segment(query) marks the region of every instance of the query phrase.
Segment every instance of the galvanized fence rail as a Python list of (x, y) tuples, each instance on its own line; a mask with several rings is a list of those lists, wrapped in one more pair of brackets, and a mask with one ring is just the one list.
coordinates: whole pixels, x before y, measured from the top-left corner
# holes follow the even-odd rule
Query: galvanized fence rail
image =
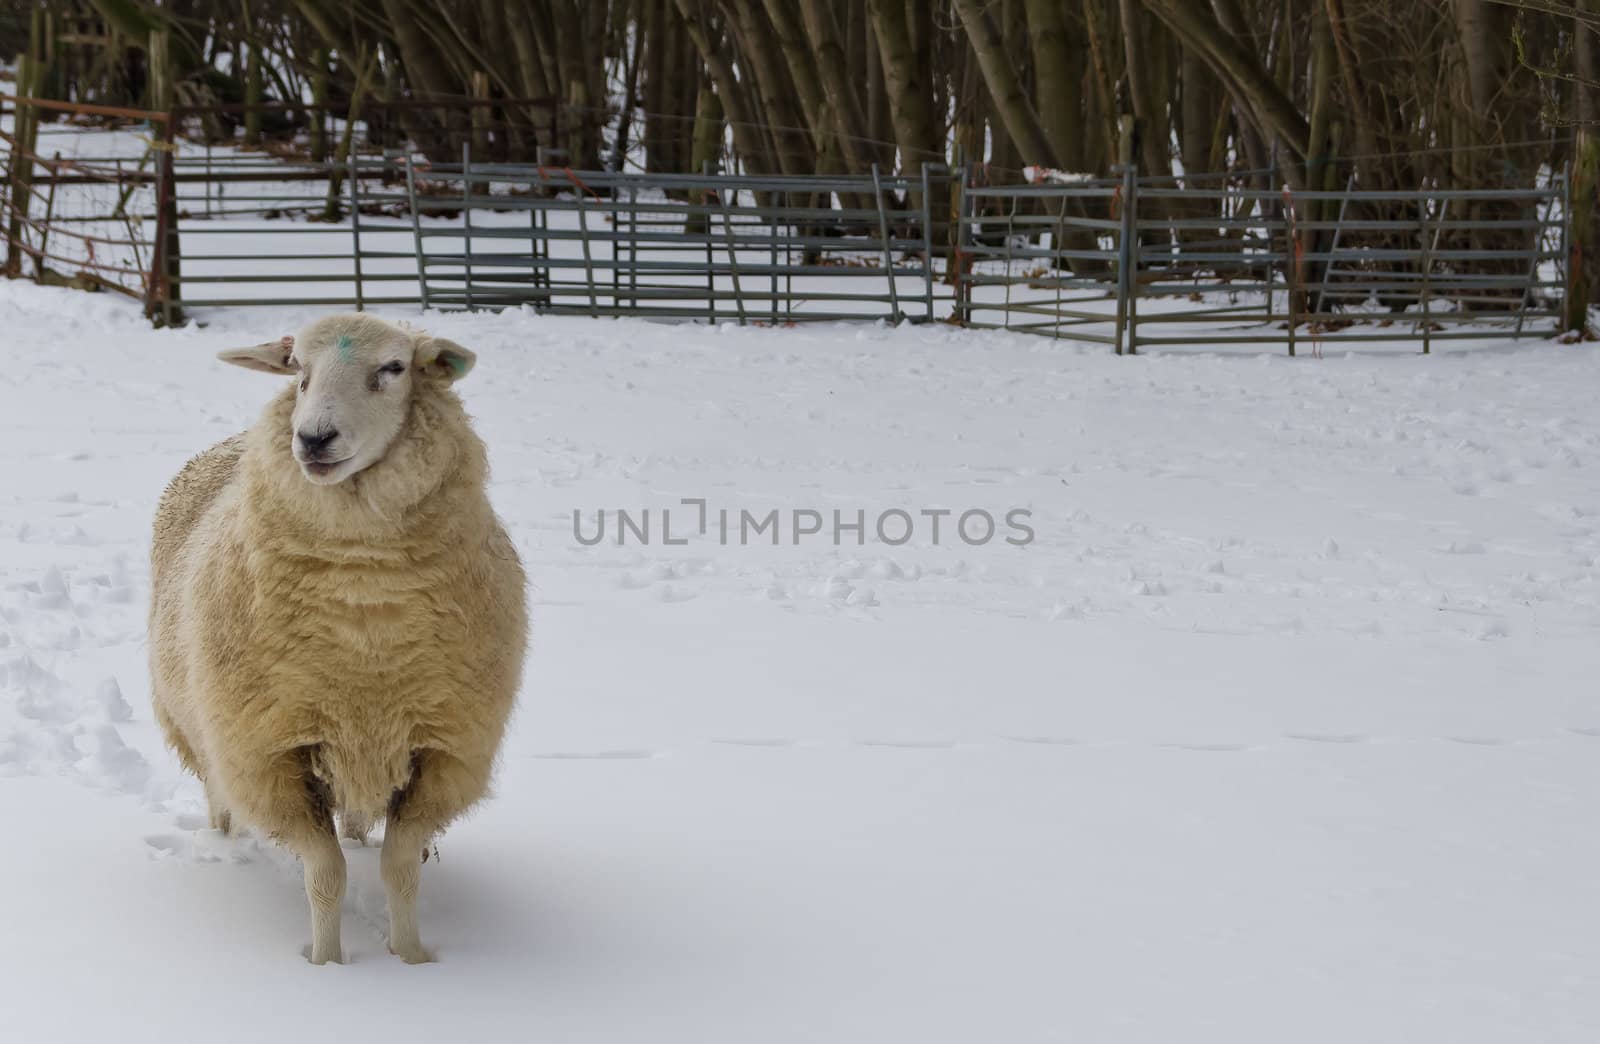
[(1263, 171), (1142, 179), (1133, 172), (1038, 185), (989, 185), (931, 164), (914, 173), (796, 177), (575, 171), (559, 164), (478, 163), (468, 142), (455, 163), (425, 162), (410, 151), (346, 152), (344, 160), (318, 162), (186, 144), (163, 114), (118, 111), (120, 120), (148, 117), (145, 156), (41, 156), (34, 137), (0, 136), (6, 175), (0, 186), (0, 227), (9, 274), (141, 295), (157, 321), (180, 322), (185, 309), (278, 305), (471, 309), (523, 306), (554, 314), (773, 324), (823, 320), (948, 321), (1105, 345), (1115, 350), (1281, 344), (1289, 353), (1341, 343), (1414, 342), (1427, 352), (1435, 341), (1550, 335), (1558, 325), (1566, 262), (1568, 180), (1559, 174), (1532, 188), (1365, 191), (1351, 178), (1342, 189), (1290, 193)]
[(1417, 342), (1425, 353), (1438, 341), (1551, 335), (1559, 324), (1565, 254), (1566, 178), (1559, 174), (1537, 188), (1363, 191), (1351, 179), (1342, 190), (1306, 191), (1259, 187), (1237, 177), (1136, 178), (1129, 170), (1119, 179), (1086, 179), (1065, 185), (965, 186), (961, 203), (961, 264), (957, 314), (968, 324), (1111, 345), (1119, 354), (1149, 347), (1282, 344), (1292, 356), (1302, 347), (1371, 342)]
[(178, 224), (183, 270), (173, 281), (183, 308), (242, 307), (286, 304), (364, 308), (372, 306), (422, 304), (411, 223), (403, 213), (386, 213), (395, 180), (404, 178), (404, 165), (396, 157), (357, 157), (351, 162), (278, 164), (262, 158), (235, 157), (219, 162), (211, 158), (189, 157), (176, 161), (175, 180), (184, 206)]
[[(459, 165), (408, 166), (404, 202), (411, 212), (424, 301), (430, 307), (492, 308), (527, 305), (555, 314), (777, 323), (850, 319), (932, 321), (940, 300), (949, 299), (930, 260), (940, 249), (931, 215), (934, 193), (948, 191), (949, 175), (927, 168), (917, 176), (768, 177), (718, 174), (678, 175), (575, 171), (562, 167), (475, 164), (466, 150)], [(460, 225), (432, 219), (460, 215)]]
[(953, 297), (936, 263), (950, 222), (935, 222), (934, 206), (946, 207), (953, 179), (940, 168), (904, 176), (805, 178), (579, 172), (559, 166), (475, 164), (468, 151), (460, 164), (426, 164), (400, 153), (327, 164), (277, 164), (267, 159), (179, 157), (174, 162), (181, 268), (170, 280), (176, 306), (195, 308), (283, 304), (480, 309), (526, 305), (547, 313), (769, 323), (867, 319), (931, 321)]

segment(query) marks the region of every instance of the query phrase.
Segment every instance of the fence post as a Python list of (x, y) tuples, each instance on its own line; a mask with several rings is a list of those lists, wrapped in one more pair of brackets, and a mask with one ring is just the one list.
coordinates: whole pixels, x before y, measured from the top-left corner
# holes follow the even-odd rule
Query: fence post
[(15, 278), (22, 274), (23, 238), (26, 233), (32, 196), (33, 165), (38, 121), (36, 111), (26, 103), (30, 96), (29, 85), (35, 63), (25, 53), (19, 57), (18, 82), (18, 95), (13, 125), (13, 146), (9, 175), (10, 215), (5, 272)]
[(1312, 321), (1315, 322), (1322, 312), (1328, 285), (1334, 272), (1334, 265), (1346, 215), (1347, 209), (1356, 176), (1354, 170), (1348, 177), (1344, 195), (1341, 200), (1327, 259), (1323, 262), (1317, 295), (1312, 306)]
[[(779, 201), (775, 192), (768, 192), (765, 207), (769, 208), (765, 217), (769, 226), (769, 263), (770, 323), (775, 326), (779, 323), (779, 276), (778, 247), (780, 232), (779, 225), (781, 214)], [(758, 209), (762, 207), (761, 196), (758, 192), (755, 197)]]
[(1137, 174), (1133, 146), (1134, 116), (1124, 114), (1120, 119), (1120, 152), (1122, 209), (1118, 245), (1118, 275), (1115, 344), (1117, 355), (1136, 353), (1136, 315), (1134, 301), (1137, 291), (1137, 267), (1138, 251), (1136, 215)]
[(883, 249), (885, 272), (888, 281), (891, 309), (891, 323), (898, 324), (902, 318), (893, 266), (891, 242), (883, 195), (879, 165), (874, 163), (871, 170)]
[[(686, 213), (685, 231), (696, 229), (703, 231), (705, 238), (705, 263), (707, 287), (707, 301), (710, 325), (716, 325), (716, 297), (714, 265), (714, 255), (709, 228), (709, 214), (699, 215)], [(697, 193), (692, 191), (688, 198), (688, 206), (693, 207), (698, 195), (700, 208), (708, 209), (709, 200), (716, 190), (710, 186), (714, 171), (713, 160), (707, 159), (702, 162), (701, 174), (707, 183)]]
[(968, 270), (968, 250), (970, 243), (971, 229), (968, 211), (971, 201), (968, 191), (971, 169), (969, 164), (962, 162), (955, 208), (956, 220), (956, 238), (953, 270), (956, 298), (955, 317), (959, 325), (968, 326), (971, 320), (971, 295), (972, 285)]
[(717, 193), (721, 209), (724, 227), (724, 234), (729, 261), (735, 300), (741, 326), (747, 324), (745, 302), (742, 292), (741, 275), (737, 257), (736, 238), (732, 231), (730, 210), (727, 199), (728, 190), (722, 190)]
[(932, 322), (934, 317), (933, 260), (933, 230), (930, 169), (928, 164), (925, 160), (921, 165), (922, 210), (924, 261), (924, 280), (925, 322)]
[(362, 259), (360, 239), (360, 210), (359, 201), (357, 159), (352, 135), (352, 141), (346, 153), (346, 173), (350, 194), (352, 244), (355, 284), (355, 306), (357, 311), (364, 311), (364, 296)]
[(1530, 206), (1535, 225), (1532, 241), (1527, 283), (1524, 289), (1518, 311), (1514, 337), (1521, 337), (1528, 311), (1533, 306), (1537, 281), (1540, 256), (1544, 251), (1546, 230), (1549, 225), (1557, 197), (1553, 185), (1546, 185), (1550, 194), (1544, 217), (1540, 217), (1538, 201), (1534, 201)]
[(1004, 273), (1003, 326), (1009, 330), (1012, 311), (1012, 288), (1014, 284), (1012, 269), (1015, 229), (1015, 219), (1020, 202), (1020, 197), (1012, 196), (1008, 213), (1004, 237), (1005, 247)]
[(1128, 256), (1130, 260), (1127, 285), (1128, 293), (1126, 308), (1127, 324), (1125, 353), (1131, 355), (1138, 354), (1137, 333), (1138, 319), (1137, 304), (1139, 297), (1139, 269), (1141, 258), (1141, 247), (1138, 229), (1138, 184), (1137, 163), (1130, 151), (1130, 161), (1125, 175), (1126, 187), (1124, 210), (1124, 226), (1129, 244)]
[(38, 253), (35, 259), (36, 281), (43, 283), (46, 279), (46, 272), (48, 253), (48, 238), (54, 209), (57, 186), (60, 173), (60, 151), (53, 152), (53, 162), (47, 166), (51, 174), (49, 191), (47, 195), (44, 215), (38, 230)]
[[(0, 221), (4, 221), (4, 225), (8, 230), (9, 222), (4, 220), (5, 216), (10, 214), (10, 193), (13, 168), (17, 158), (17, 153), (14, 137), (12, 147), (6, 154), (6, 163), (4, 175), (0, 180)], [(20, 107), (14, 110), (13, 129), (17, 129), (18, 118), (20, 114)], [(0, 120), (2, 120), (6, 110), (4, 101), (0, 99)]]
[(411, 214), (421, 307), (426, 311), (430, 305), (427, 272), (427, 259), (421, 234), (419, 205), (416, 187), (413, 158), (408, 148), (405, 155), (405, 169), (408, 203)]
[(1564, 329), (1583, 336), (1588, 328), (1589, 286), (1586, 273), (1587, 257), (1594, 245), (1594, 207), (1597, 183), (1600, 179), (1600, 137), (1592, 129), (1579, 127), (1574, 138), (1574, 158), (1566, 184), (1564, 233), (1566, 242), (1565, 258)]
[(574, 198), (575, 196), (583, 257), (586, 287), (588, 294), (591, 317), (598, 316), (598, 311), (586, 206), (583, 189), (575, 187)]
[(163, 299), (163, 315), (166, 326), (182, 324), (181, 242), (175, 166), (176, 138), (182, 111), (170, 107), (161, 140), (159, 161), (165, 185), (166, 235), (164, 242), (163, 279), (165, 291)]
[(1056, 294), (1055, 307), (1055, 324), (1051, 334), (1053, 338), (1059, 339), (1061, 335), (1064, 274), (1067, 270), (1062, 256), (1064, 242), (1065, 216), (1067, 197), (1064, 187), (1058, 197), (1058, 220), (1052, 235), (1052, 262), (1051, 273), (1055, 283)]
[(628, 277), (630, 307), (637, 308), (639, 299), (638, 294), (638, 266), (639, 250), (638, 227), (638, 198), (640, 185), (637, 181), (629, 186), (629, 205), (628, 209), (629, 237), (628, 243), (629, 259)]
[(1295, 357), (1299, 306), (1298, 301), (1301, 281), (1299, 241), (1294, 201), (1290, 187), (1286, 182), (1282, 188), (1285, 241), (1286, 310), (1287, 350), (1289, 357)]
[(471, 212), (471, 179), (470, 175), (471, 155), (471, 142), (464, 142), (462, 149), (463, 242), (464, 294), (465, 306), (468, 311), (473, 311), (472, 227)]
[(1421, 254), (1420, 258), (1421, 278), (1419, 299), (1420, 325), (1422, 336), (1422, 354), (1431, 354), (1429, 311), (1429, 286), (1432, 261), (1428, 246), (1428, 223), (1426, 214), (1427, 200), (1420, 200), (1419, 205), (1422, 210), (1419, 235)]
[(158, 316), (164, 325), (171, 326), (181, 321), (181, 267), (174, 161), (176, 125), (181, 117), (181, 109), (168, 109), (164, 127), (151, 149), (156, 153), (156, 230), (152, 253), (152, 270), (146, 300), (146, 316), (154, 321)]
[[(1437, 231), (1434, 237), (1434, 242), (1430, 243), (1429, 231), (1428, 202), (1427, 198), (1419, 198), (1421, 284), (1420, 288), (1419, 303), (1423, 350), (1423, 354), (1431, 354), (1431, 324), (1429, 318), (1431, 268), (1433, 263), (1433, 251), (1437, 245)], [(1439, 220), (1441, 224), (1444, 214), (1442, 209)], [(1448, 207), (1447, 199), (1442, 208)]]
[[(113, 220), (120, 218), (127, 233), (129, 245), (134, 257), (134, 267), (141, 275), (144, 294), (148, 295), (149, 290), (148, 271), (145, 267), (139, 244), (142, 237), (142, 219), (135, 227), (135, 220), (126, 213), (125, 206), (126, 200), (133, 189), (124, 190), (124, 173), (121, 159), (117, 159), (115, 167), (116, 171), (116, 181), (119, 191), (119, 203), (112, 216)], [(134, 176), (136, 177), (143, 171), (136, 171)]]

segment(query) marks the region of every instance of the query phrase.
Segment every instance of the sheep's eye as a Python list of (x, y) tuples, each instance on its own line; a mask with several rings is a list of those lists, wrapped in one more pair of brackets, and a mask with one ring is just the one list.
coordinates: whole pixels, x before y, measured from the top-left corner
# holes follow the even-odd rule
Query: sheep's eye
[(387, 364), (380, 368), (378, 372), (382, 373), (398, 375), (404, 372), (405, 366), (401, 363), (397, 361)]

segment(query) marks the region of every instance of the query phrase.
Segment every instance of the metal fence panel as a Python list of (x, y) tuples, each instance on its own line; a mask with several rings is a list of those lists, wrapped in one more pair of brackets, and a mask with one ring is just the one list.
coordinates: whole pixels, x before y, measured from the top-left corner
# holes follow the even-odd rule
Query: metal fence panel
[(456, 163), (424, 162), (408, 150), (353, 152), (343, 161), (311, 162), (181, 144), (172, 118), (146, 113), (161, 132), (143, 158), (61, 158), (7, 135), (0, 219), (10, 274), (116, 290), (143, 297), (152, 316), (177, 322), (183, 309), (290, 304), (363, 308), (384, 305), (474, 309), (525, 306), (546, 313), (775, 324), (820, 320), (952, 321), (1111, 346), (1115, 351), (1232, 344), (1303, 346), (1437, 340), (1548, 335), (1557, 327), (1564, 272), (1565, 180), (1559, 175), (1534, 188), (1367, 191), (1350, 179), (1342, 189), (1290, 193), (1264, 173), (1138, 178), (1130, 166), (1113, 177), (1034, 185), (990, 185), (932, 164), (914, 173), (807, 176), (625, 173), (479, 161), (464, 141)]
[(1325, 344), (1416, 341), (1426, 353), (1432, 341), (1550, 335), (1559, 323), (1563, 180), (1559, 175), (1535, 189), (1364, 191), (1350, 181), (1342, 191), (1293, 192), (1201, 178), (1181, 187), (1169, 179), (1138, 179), (1126, 170), (1121, 180), (1018, 186), (965, 185), (962, 190), (961, 308), (969, 324), (1112, 345), (1120, 353), (1141, 348), (1238, 344), (1283, 344), (1292, 355), (1306, 338), (1317, 351)]

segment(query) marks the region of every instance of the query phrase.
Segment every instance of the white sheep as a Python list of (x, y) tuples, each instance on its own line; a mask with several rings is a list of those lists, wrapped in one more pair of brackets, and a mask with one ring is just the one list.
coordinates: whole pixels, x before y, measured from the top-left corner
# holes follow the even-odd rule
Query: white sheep
[(302, 860), (312, 919), (311, 962), (341, 961), (340, 910), (347, 873), (333, 818), (338, 813), (347, 835), (361, 838), (376, 820), (387, 819), (380, 862), (390, 910), (389, 948), (410, 964), (428, 960), (415, 920), (422, 855), (437, 832), (484, 796), (520, 679), (527, 629), (524, 575), (514, 548), (487, 501), (485, 452), (450, 384), (470, 371), (476, 357), (459, 345), (359, 314), (328, 317), (281, 341), (219, 353), (224, 361), (294, 378), (251, 429), (190, 460), (166, 490), (157, 512), (152, 553), (151, 662), (154, 711), (177, 755), (204, 783), (214, 827), (227, 831), (236, 819), (254, 825), (291, 847)]

